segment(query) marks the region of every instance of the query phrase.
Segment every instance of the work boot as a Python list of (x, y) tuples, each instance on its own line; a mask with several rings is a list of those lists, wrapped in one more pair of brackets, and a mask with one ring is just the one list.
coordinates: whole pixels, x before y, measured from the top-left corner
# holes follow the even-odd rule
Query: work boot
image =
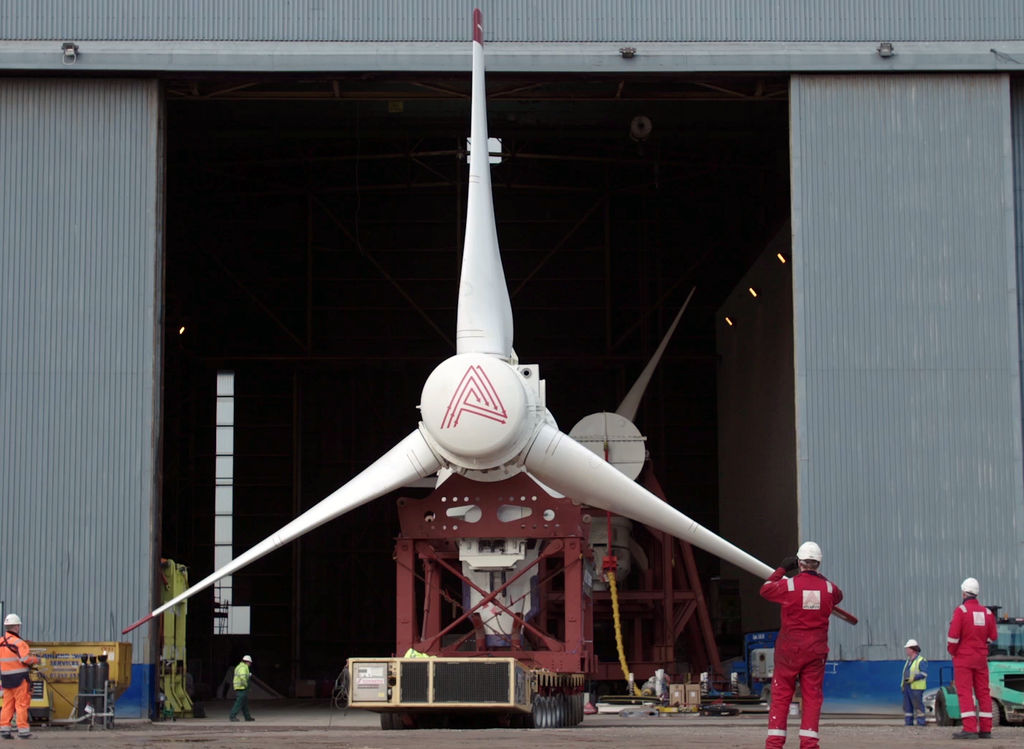
[(979, 735), (974, 732), (967, 732), (961, 729), (961, 730), (952, 734), (952, 739), (965, 739), (969, 740), (978, 739)]
[(0, 733), (0, 737), (4, 739), (13, 739), (13, 738), (12, 734), (8, 731)]
[(253, 717), (249, 716), (244, 719), (248, 722), (254, 721), (255, 719)]
[(235, 716), (232, 716), (228, 719), (232, 722), (238, 722), (239, 719)]
[(18, 734), (18, 738), (21, 739), (30, 739), (34, 737), (32, 736), (31, 732), (27, 732), (23, 733), (19, 732)]
[(979, 736), (980, 739), (991, 739), (992, 735), (990, 731), (985, 731), (987, 732), (979, 732), (978, 736)]

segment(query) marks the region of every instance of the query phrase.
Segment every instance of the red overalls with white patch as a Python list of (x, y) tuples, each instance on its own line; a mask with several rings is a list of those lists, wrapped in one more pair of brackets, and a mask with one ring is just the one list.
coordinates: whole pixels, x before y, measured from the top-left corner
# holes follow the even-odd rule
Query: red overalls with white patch
[[(994, 614), (973, 598), (968, 598), (954, 610), (947, 638), (947, 650), (953, 656), (954, 678), (961, 714), (963, 730), (968, 733), (992, 731), (992, 703), (989, 686), (988, 655), (988, 642), (997, 640), (997, 630)], [(972, 689), (977, 698), (977, 712), (972, 695)]]
[(823, 698), (822, 691), (825, 664), (828, 653), (828, 636), (829, 618), (833, 607), (842, 601), (843, 595), (838, 587), (816, 572), (804, 571), (792, 578), (786, 578), (784, 570), (780, 566), (760, 588), (762, 598), (782, 604), (780, 633), (776, 641), (768, 736), (765, 745), (767, 749), (778, 749), (785, 744), (788, 713), (798, 677), (800, 681), (803, 704), (800, 733), (800, 749), (815, 749), (819, 746), (818, 727)]

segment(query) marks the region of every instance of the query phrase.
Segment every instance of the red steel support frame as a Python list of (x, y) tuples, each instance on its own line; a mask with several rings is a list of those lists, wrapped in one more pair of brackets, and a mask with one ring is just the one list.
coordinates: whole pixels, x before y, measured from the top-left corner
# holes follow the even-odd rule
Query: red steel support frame
[[(457, 475), (423, 499), (399, 499), (401, 533), (396, 544), (396, 654), (404, 654), (409, 648), (434, 655), (467, 656), (512, 655), (531, 665), (562, 673), (589, 673), (593, 671), (592, 601), (584, 585), (592, 571), (588, 524), (584, 519), (585, 511), (568, 499), (551, 496), (524, 473), (492, 484), (471, 481)], [(458, 557), (458, 540), (464, 538), (533, 538), (540, 547), (537, 560), (521, 567), (496, 590), (484, 592), (463, 574)], [(478, 613), (484, 605), (496, 606), (512, 617), (515, 632), (524, 634), (522, 645), (486, 648)], [(523, 575), (537, 576), (540, 598), (537, 615), (528, 621), (501, 603), (498, 595)], [(544, 602), (544, 591), (554, 587), (565, 592), (565, 605), (556, 612)], [(455, 613), (462, 608), (462, 588), (475, 588), (483, 599), (471, 609)], [(447, 603), (454, 611), (443, 612)], [(472, 640), (473, 650), (465, 649)]]
[[(400, 535), (396, 544), (396, 653), (400, 655), (411, 649), (432, 654), (461, 657), (511, 655), (531, 665), (562, 673), (584, 673), (601, 680), (621, 680), (618, 662), (598, 662), (594, 654), (593, 617), (612, 619), (608, 592), (590, 590), (591, 575), (596, 574), (589, 542), (590, 523), (602, 521), (605, 513), (586, 509), (565, 498), (551, 496), (524, 473), (493, 483), (474, 482), (455, 474), (425, 499), (399, 499)], [(691, 547), (656, 529), (645, 528), (650, 567), (631, 588), (620, 588), (619, 597), (623, 619), (632, 634), (627, 644), (627, 661), (638, 680), (645, 680), (659, 667), (674, 672), (677, 641), (684, 636), (691, 669), (720, 671), (718, 654)], [(537, 559), (493, 591), (477, 590), (484, 599), (471, 610), (461, 612), (464, 586), (477, 587), (462, 574), (457, 547), (460, 538), (532, 538), (541, 548)], [(523, 634), (522, 642), (499, 648), (486, 648), (478, 611), (485, 604), (496, 605), (513, 618), (515, 634)], [(497, 595), (523, 574), (537, 575), (538, 613), (528, 621), (502, 605)], [(665, 496), (648, 464), (639, 481), (662, 500)]]

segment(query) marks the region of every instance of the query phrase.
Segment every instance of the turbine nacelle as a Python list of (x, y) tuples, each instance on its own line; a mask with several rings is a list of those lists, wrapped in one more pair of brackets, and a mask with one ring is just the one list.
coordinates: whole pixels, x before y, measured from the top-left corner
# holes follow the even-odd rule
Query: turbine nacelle
[(488, 354), (468, 353), (452, 356), (435, 368), (425, 383), (421, 397), (421, 432), (433, 450), (457, 472), (484, 471), (511, 466), (517, 469), (522, 466), (522, 456), (541, 424), (551, 421), (545, 409), (544, 385), (536, 365), (513, 365)]

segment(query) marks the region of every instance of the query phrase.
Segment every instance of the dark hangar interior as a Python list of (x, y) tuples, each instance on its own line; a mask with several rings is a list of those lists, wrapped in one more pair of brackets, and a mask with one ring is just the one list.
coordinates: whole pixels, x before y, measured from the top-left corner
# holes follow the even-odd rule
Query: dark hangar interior
[[(416, 427), (421, 386), (434, 365), (454, 353), (456, 303), (466, 199), (469, 73), (212, 78), (199, 76), (164, 81), (166, 157), (162, 466), (162, 555), (189, 566), (193, 583), (213, 571), (215, 383), (217, 371), (235, 372), (234, 547), (237, 554), (263, 539), (344, 483)], [(548, 406), (563, 431), (593, 411), (614, 410), (653, 353), (691, 288), (697, 289), (636, 416), (661, 483), (675, 506), (714, 531), (719, 526), (715, 315), (735, 285), (789, 218), (788, 81), (783, 77), (657, 75), (488, 74), (489, 135), (501, 139), (501, 162), (492, 167), (495, 214), (514, 314), (516, 351), (523, 363), (537, 363), (547, 384)], [(189, 602), (189, 657), (201, 697), (245, 650), (259, 656), (261, 678), (284, 693), (295, 676), (330, 682), (349, 656), (390, 654), (394, 646), (394, 538), (398, 531), (394, 495), (388, 495), (333, 521), (234, 575), (235, 603), (251, 605), (252, 636), (213, 636), (211, 596), (201, 594)], [(713, 611), (723, 656), (734, 655), (734, 605), (723, 586)], [(701, 574), (713, 589), (719, 562), (697, 549)]]

